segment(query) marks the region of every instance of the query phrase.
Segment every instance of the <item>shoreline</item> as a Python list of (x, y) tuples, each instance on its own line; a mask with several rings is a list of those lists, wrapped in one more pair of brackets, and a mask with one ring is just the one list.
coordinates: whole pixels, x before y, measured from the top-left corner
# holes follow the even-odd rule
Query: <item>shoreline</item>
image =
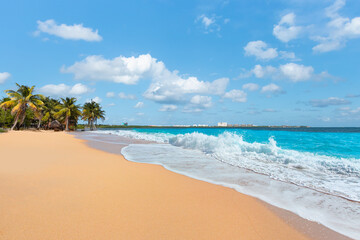
[[(232, 187), (224, 184), (195, 177), (183, 172), (172, 169), (160, 163), (144, 163), (160, 166), (168, 171), (188, 177), (195, 180), (200, 181), (227, 188), (235, 191), (239, 193), (253, 198), (260, 202), (275, 214), (288, 224), (299, 231), (312, 239), (319, 239), (329, 240), (334, 239), (338, 240), (343, 239), (353, 239), (336, 231), (317, 222), (306, 219), (288, 210), (273, 205), (265, 201), (253, 196), (248, 195), (244, 193), (237, 191), (235, 187)], [(86, 145), (93, 148), (106, 152), (108, 152), (123, 156), (125, 160), (130, 162), (139, 163), (139, 162), (129, 160), (125, 158), (120, 150), (128, 145), (123, 144), (119, 144), (116, 142), (111, 143), (107, 141), (110, 139), (105, 139), (104, 136), (98, 136), (98, 140), (85, 138), (79, 134), (74, 134), (77, 138), (85, 140)], [(135, 140), (130, 138), (126, 140), (132, 141), (131, 144), (150, 144), (156, 142), (151, 142), (143, 140)], [(123, 137), (118, 137), (121, 143)]]
[(0, 188), (1, 192), (0, 205), (0, 239), (113, 239), (155, 239), (163, 238), (180, 239), (262, 239), (310, 239), (285, 221), (257, 199), (240, 193), (232, 189), (190, 178), (167, 170), (158, 165), (131, 162), (119, 155), (106, 152), (89, 147), (85, 140), (78, 139), (71, 134), (48, 132), (14, 132), (1, 134), (0, 141), (2, 152), (0, 175)]

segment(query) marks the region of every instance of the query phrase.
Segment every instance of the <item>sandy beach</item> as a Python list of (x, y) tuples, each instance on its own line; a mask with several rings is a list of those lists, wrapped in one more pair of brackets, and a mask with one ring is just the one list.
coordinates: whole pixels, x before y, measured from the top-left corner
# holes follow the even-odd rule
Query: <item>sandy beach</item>
[(234, 190), (193, 179), (169, 171), (160, 166), (129, 162), (119, 155), (108, 153), (88, 147), (83, 141), (63, 132), (32, 132), (15, 132), (0, 134), (1, 165), (0, 174), (0, 239), (176, 239), (311, 239), (297, 229), (288, 224), (259, 200), (239, 193)]

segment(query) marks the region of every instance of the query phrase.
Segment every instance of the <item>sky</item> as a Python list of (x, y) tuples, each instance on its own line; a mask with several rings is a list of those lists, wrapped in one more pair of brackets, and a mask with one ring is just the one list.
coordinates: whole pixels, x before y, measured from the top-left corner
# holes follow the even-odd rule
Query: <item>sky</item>
[(4, 90), (16, 88), (16, 83), (37, 87), (35, 92), (56, 98), (74, 96), (82, 104), (92, 99), (100, 103), (106, 112), (105, 124), (123, 124), (175, 125), (200, 124), (216, 125), (219, 121), (234, 124), (327, 126), (360, 127), (360, 0), (208, 0), (177, 1), (163, 0), (101, 1), (24, 1), (3, 1), (0, 5), (0, 98), (5, 96)]

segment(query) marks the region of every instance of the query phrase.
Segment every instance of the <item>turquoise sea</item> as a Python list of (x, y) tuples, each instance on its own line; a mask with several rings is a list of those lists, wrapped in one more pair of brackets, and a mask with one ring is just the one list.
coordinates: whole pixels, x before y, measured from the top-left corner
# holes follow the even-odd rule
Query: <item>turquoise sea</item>
[(276, 206), (289, 210), (307, 219), (318, 222), (332, 229), (355, 239), (360, 239), (360, 128), (271, 128), (242, 129), (236, 128), (141, 128), (137, 129), (107, 129), (99, 130), (94, 133), (101, 135), (105, 134), (124, 138), (146, 140), (146, 144), (131, 144), (122, 149), (122, 154), (131, 161), (159, 164), (170, 170), (198, 179), (233, 188), (240, 192), (256, 197)]

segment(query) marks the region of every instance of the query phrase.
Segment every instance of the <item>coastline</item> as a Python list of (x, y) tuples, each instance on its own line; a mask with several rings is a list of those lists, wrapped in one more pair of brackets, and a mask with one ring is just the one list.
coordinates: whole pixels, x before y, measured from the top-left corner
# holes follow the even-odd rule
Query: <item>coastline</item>
[(115, 237), (119, 239), (269, 239), (321, 239), (304, 233), (299, 228), (303, 223), (290, 222), (280, 213), (255, 198), (239, 193), (232, 189), (190, 178), (167, 170), (159, 165), (130, 162), (120, 155), (89, 147), (86, 141), (78, 139), (71, 134), (48, 132), (13, 132), (0, 135), (1, 156), (0, 188), (2, 196), (0, 200), (0, 239), (111, 239)]
[[(273, 205), (256, 197), (250, 196), (261, 203), (288, 224), (311, 239), (331, 240), (352, 239), (325, 226), (320, 223), (306, 219), (290, 211)], [(107, 135), (89, 137), (80, 133), (74, 135), (78, 137), (78, 138), (86, 140), (86, 144), (91, 147), (99, 150), (116, 154), (123, 156), (121, 150), (129, 144), (146, 144), (157, 143), (143, 140), (133, 139), (116, 136), (116, 142), (114, 136), (115, 135)], [(177, 174), (183, 175), (190, 178), (212, 184), (221, 186), (226, 188), (233, 189), (239, 193), (249, 197), (249, 195), (240, 192), (232, 186), (195, 177), (184, 172), (178, 171), (160, 163), (156, 163), (144, 163), (146, 164), (157, 165), (162, 167), (167, 170)], [(137, 163), (136, 161), (132, 161), (125, 158), (128, 161)], [(127, 145), (123, 143), (127, 141)]]

